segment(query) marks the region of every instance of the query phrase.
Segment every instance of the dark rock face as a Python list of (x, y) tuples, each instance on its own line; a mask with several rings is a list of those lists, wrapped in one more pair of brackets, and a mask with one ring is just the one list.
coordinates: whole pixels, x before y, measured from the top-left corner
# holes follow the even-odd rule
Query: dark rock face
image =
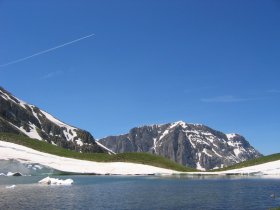
[(18, 99), (4, 89), (0, 87), (0, 132), (5, 132), (18, 134), (22, 134), (35, 139), (43, 140), (61, 147), (73, 150), (85, 152), (106, 152), (108, 151), (98, 145), (92, 135), (88, 132), (74, 127), (66, 124), (58, 120), (46, 112), (42, 111), (37, 107), (33, 105), (28, 104)]
[(131, 129), (128, 134), (117, 136), (110, 136), (99, 140), (99, 142), (116, 153), (129, 152), (148, 152), (160, 155), (175, 161), (183, 165), (199, 169), (206, 170), (223, 167), (261, 156), (261, 154), (252, 147), (242, 136), (235, 134), (229, 134), (227, 135), (203, 125), (190, 124), (180, 121), (179, 122), (161, 125), (145, 126)]

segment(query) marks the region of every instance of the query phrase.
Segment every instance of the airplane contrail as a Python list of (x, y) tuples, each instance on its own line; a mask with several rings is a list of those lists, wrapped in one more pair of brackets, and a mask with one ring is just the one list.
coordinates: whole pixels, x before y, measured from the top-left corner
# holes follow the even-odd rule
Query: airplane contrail
[(1, 64), (0, 63), (0, 68), (4, 67), (17, 63), (27, 60), (36, 56), (38, 56), (55, 50), (66, 46), (80, 41), (86, 39), (95, 35), (96, 34), (92, 34), (85, 36), (62, 44), (45, 50), (38, 52), (29, 56), (18, 59), (7, 63)]

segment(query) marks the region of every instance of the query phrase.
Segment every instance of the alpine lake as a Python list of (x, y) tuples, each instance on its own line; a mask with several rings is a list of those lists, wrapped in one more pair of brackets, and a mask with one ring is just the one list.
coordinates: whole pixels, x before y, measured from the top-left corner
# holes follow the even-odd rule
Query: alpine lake
[[(163, 176), (107, 176), (85, 175), (70, 175), (50, 176), (55, 178), (64, 179), (72, 178), (74, 181), (73, 185), (68, 186), (46, 185), (38, 184), (38, 181), (46, 177), (41, 175), (27, 176), (14, 177), (0, 176), (0, 209), (88, 209), (158, 209), (162, 210), (167, 209), (219, 209), (223, 210), (228, 209), (271, 209), (280, 206), (280, 179), (271, 177), (229, 176), (197, 176), (185, 175)], [(14, 184), (15, 188), (6, 188)]]

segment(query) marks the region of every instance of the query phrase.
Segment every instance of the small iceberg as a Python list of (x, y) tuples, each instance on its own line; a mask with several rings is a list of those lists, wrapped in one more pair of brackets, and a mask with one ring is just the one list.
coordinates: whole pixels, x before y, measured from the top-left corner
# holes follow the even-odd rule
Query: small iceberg
[(17, 186), (16, 185), (12, 185), (10, 186), (6, 186), (6, 189), (13, 189)]
[(74, 181), (71, 179), (62, 180), (54, 178), (47, 177), (43, 179), (38, 182), (38, 183), (42, 184), (53, 185), (69, 185), (73, 184)]

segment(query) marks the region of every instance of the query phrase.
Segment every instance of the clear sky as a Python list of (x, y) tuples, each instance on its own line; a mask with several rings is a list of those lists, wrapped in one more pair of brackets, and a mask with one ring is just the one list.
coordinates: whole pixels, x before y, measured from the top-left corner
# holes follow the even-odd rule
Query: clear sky
[[(232, 1), (216, 0), (126, 0), (73, 1), (67, 0), (51, 0), (47, 1), (29, 0), (0, 0), (0, 84), (16, 96), (45, 110), (67, 123), (90, 131), (95, 138), (126, 133), (130, 128), (146, 124), (166, 123), (181, 120), (193, 123), (201, 123), (226, 133), (236, 132), (244, 135), (251, 144), (264, 154), (280, 152), (280, 26), (280, 0), (236, 0)], [(46, 53), (9, 65), (1, 66), (8, 63), (86, 36), (94, 33), (95, 35)]]

